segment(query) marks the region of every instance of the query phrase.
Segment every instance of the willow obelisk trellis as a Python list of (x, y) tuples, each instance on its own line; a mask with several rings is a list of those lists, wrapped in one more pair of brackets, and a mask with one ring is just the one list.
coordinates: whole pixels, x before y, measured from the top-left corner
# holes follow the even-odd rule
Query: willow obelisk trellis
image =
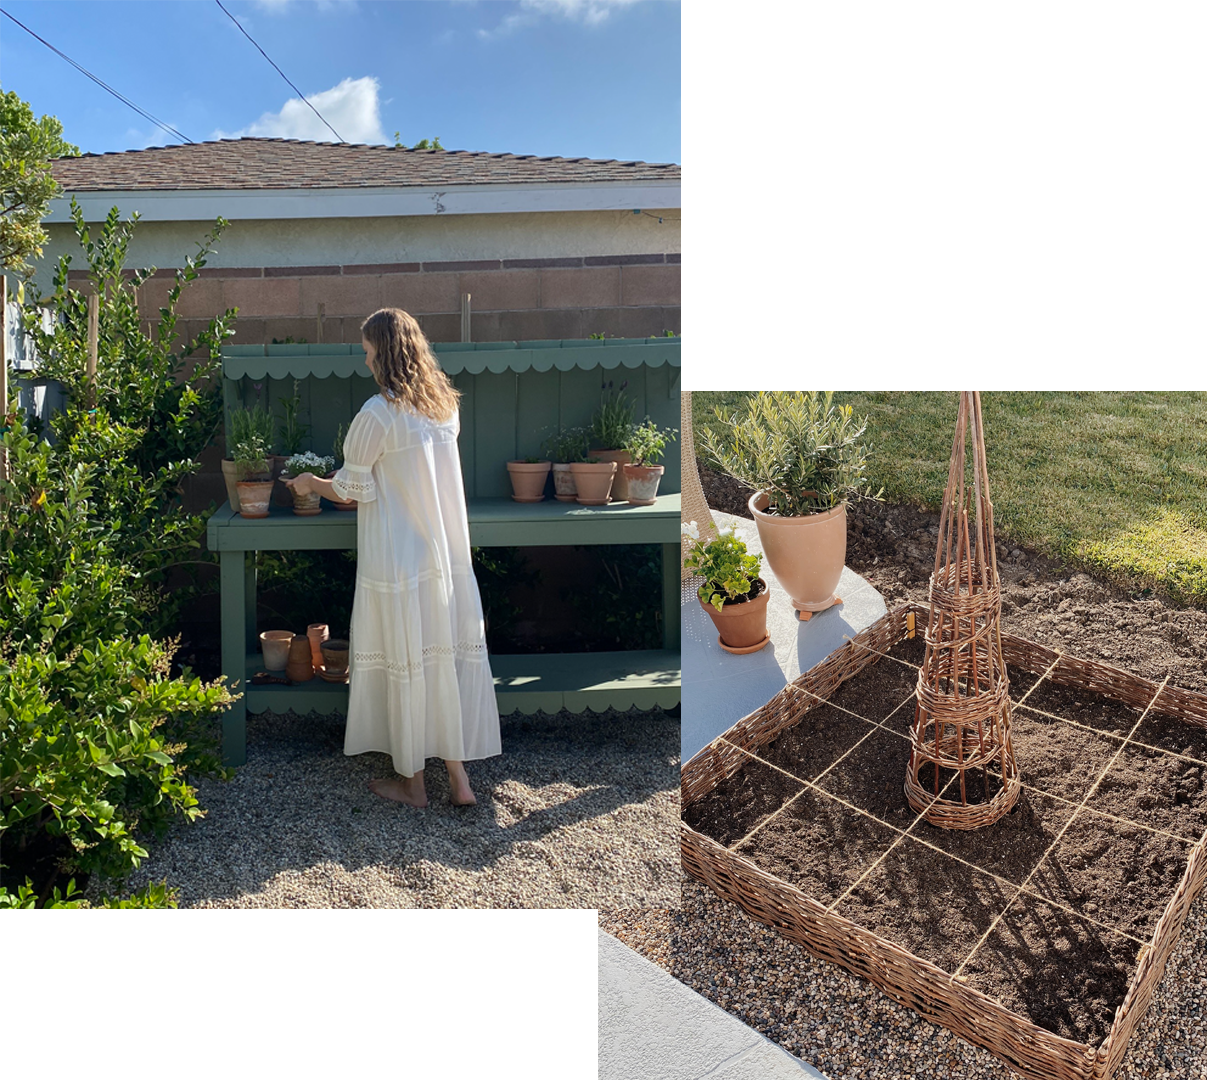
[[(930, 610), (924, 661), (918, 680), (916, 709), (905, 789), (910, 806), (935, 826), (971, 830), (995, 822), (1013, 807), (1021, 788), (1011, 740), (1008, 686), (1000, 634), (1001, 602), (979, 392), (963, 392), (960, 397), (959, 413), (940, 521), (935, 567), (930, 586)], [(967, 440), (972, 442), (972, 484), (966, 482)]]

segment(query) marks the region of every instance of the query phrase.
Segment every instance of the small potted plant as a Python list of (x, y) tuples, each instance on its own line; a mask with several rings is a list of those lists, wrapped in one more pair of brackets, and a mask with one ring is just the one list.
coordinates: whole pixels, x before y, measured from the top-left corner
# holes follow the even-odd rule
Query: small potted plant
[(269, 445), (261, 433), (253, 430), (244, 433), (241, 438), (232, 439), (231, 451), (237, 478), (236, 484), (239, 503), (239, 513), (246, 518), (263, 518), (268, 516), (273, 487), (272, 467), (268, 457)]
[(523, 503), (543, 502), (545, 484), (551, 468), (551, 462), (536, 457), (507, 461), (507, 469), (513, 489), (513, 500)]
[[(285, 462), (281, 476), (293, 479), (307, 472), (320, 476), (324, 476), (331, 471), (334, 465), (334, 458), (329, 456), (320, 457), (311, 451), (293, 454)], [(300, 516), (312, 516), (321, 513), (321, 496), (316, 492), (303, 495), (295, 491), (291, 491), (294, 513)]]
[(571, 467), (572, 463), (584, 461), (589, 443), (588, 433), (584, 429), (579, 427), (564, 430), (547, 440), (541, 449), (551, 458), (555, 492), (555, 498), (559, 501), (576, 501), (577, 491)]
[(278, 481), (274, 489), (274, 504), (285, 507), (297, 506), (292, 493), (279, 479), (284, 475), (284, 467), (287, 459), (301, 452), (304, 440), (310, 429), (300, 421), (301, 399), (299, 384), (295, 378), (293, 386), (294, 391), (291, 397), (281, 399), (281, 415), (276, 429), (277, 443), (283, 453), (273, 456), (274, 470), (274, 478)]
[(253, 442), (264, 447), (263, 458), (269, 461), (270, 479), (272, 475), (271, 456), (267, 452), (271, 445), (272, 433), (272, 417), (258, 404), (250, 409), (242, 408), (232, 410), (230, 417), (230, 442), (227, 448), (228, 456), (222, 463), (222, 470), (231, 507), (235, 512), (241, 511), (237, 484), (241, 478), (236, 460), (235, 449), (237, 445), (250, 446)]
[(611, 501), (625, 501), (628, 497), (627, 480), (620, 468), (630, 461), (629, 452), (624, 449), (634, 425), (634, 415), (635, 405), (626, 401), (624, 392), (628, 384), (626, 379), (614, 393), (612, 380), (602, 384), (601, 403), (592, 420), (589, 431), (592, 447), (589, 452), (591, 457), (601, 462), (615, 461), (617, 468), (611, 492)]
[(713, 465), (756, 490), (748, 502), (768, 565), (790, 597), (802, 621), (840, 601), (835, 592), (844, 564), (846, 547), (846, 502), (857, 495), (879, 500), (881, 493), (871, 496), (865, 475), (870, 449), (864, 439), (868, 420), (855, 420), (850, 406), (834, 406), (831, 393), (778, 391), (756, 393), (742, 415), (726, 415), (722, 409), (715, 410), (717, 426), (701, 431), (702, 450)]
[(610, 500), (610, 495), (618, 469), (616, 461), (602, 461), (593, 456), (581, 461), (571, 462), (570, 469), (576, 489), (576, 501), (583, 505), (606, 505)]
[(677, 429), (659, 429), (653, 421), (647, 416), (644, 423), (633, 427), (624, 447), (632, 461), (623, 465), (623, 471), (628, 485), (628, 502), (633, 505), (655, 505), (658, 485), (665, 471), (664, 466), (655, 464), (663, 455), (667, 443), (675, 440)]
[(759, 574), (762, 556), (748, 554), (745, 542), (738, 538), (733, 525), (721, 526), (718, 530), (718, 538), (706, 544), (701, 541), (697, 524), (693, 521), (681, 525), (682, 533), (690, 542), (684, 565), (706, 579), (697, 592), (699, 602), (717, 628), (721, 647), (731, 653), (751, 653), (763, 648), (769, 639), (767, 624), (768, 587)]
[[(325, 479), (332, 479), (337, 471), (343, 464), (343, 444), (348, 428), (347, 424), (340, 424), (337, 428), (332, 447), (332, 455), (334, 463), (333, 469), (326, 474)], [(357, 508), (357, 501), (352, 499), (341, 501), (334, 499), (328, 499), (336, 509), (354, 512)]]

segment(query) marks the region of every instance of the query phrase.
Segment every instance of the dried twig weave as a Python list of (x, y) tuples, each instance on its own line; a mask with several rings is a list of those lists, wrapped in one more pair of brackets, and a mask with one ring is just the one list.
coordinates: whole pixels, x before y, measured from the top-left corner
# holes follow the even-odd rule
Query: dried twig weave
[[(919, 673), (915, 716), (905, 790), (910, 806), (937, 827), (969, 830), (993, 823), (1014, 807), (1021, 785), (1011, 741), (1008, 686), (1000, 633), (1001, 603), (979, 393), (963, 392), (961, 398), (948, 478), (941, 514), (934, 572), (930, 584), (930, 607), (924, 664)], [(972, 485), (966, 483), (967, 441), (972, 443)], [(944, 799), (937, 796), (954, 771), (958, 780)]]

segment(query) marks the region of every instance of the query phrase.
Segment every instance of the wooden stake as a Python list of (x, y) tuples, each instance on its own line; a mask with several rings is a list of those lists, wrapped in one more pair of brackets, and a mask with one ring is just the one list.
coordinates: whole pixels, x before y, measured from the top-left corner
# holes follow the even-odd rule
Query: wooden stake
[(463, 293), (461, 297), (461, 342), (471, 342), (471, 293)]
[(96, 387), (98, 344), (99, 314), (99, 293), (94, 292), (88, 296), (87, 365), (86, 373), (87, 387), (87, 400), (89, 409), (95, 407), (96, 401)]

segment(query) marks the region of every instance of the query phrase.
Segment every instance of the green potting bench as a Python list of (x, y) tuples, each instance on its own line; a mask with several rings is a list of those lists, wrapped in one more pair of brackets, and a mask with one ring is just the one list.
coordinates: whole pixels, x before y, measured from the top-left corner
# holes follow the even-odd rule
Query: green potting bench
[[(511, 500), (505, 461), (537, 455), (542, 440), (560, 428), (587, 424), (600, 399), (601, 383), (609, 381), (635, 402), (638, 419), (648, 415), (663, 427), (679, 427), (679, 338), (437, 344), (436, 355), (462, 394), (460, 448), (472, 544), (483, 547), (618, 544), (662, 545), (664, 642), (661, 650), (533, 655), (490, 655), (501, 714), (678, 706), (681, 693), (679, 621), (680, 475), (678, 445), (672, 444), (657, 503), (649, 508), (619, 504), (591, 507), (553, 501), (524, 505)], [(246, 761), (245, 723), (247, 712), (347, 712), (348, 686), (318, 680), (292, 685), (249, 686), (246, 679), (263, 667), (257, 634), (255, 551), (356, 549), (356, 513), (325, 508), (318, 516), (302, 517), (275, 506), (267, 519), (244, 519), (226, 503), (212, 514), (207, 529), (208, 548), (219, 553), (221, 572), (222, 667), (229, 684), (241, 696), (223, 718), (223, 759), (234, 766)], [(347, 423), (376, 390), (359, 345), (231, 346), (221, 351), (227, 424), (232, 410), (259, 401), (271, 409), (279, 398), (293, 396), (295, 379), (310, 430), (308, 442), (317, 453), (328, 453), (338, 425)]]

